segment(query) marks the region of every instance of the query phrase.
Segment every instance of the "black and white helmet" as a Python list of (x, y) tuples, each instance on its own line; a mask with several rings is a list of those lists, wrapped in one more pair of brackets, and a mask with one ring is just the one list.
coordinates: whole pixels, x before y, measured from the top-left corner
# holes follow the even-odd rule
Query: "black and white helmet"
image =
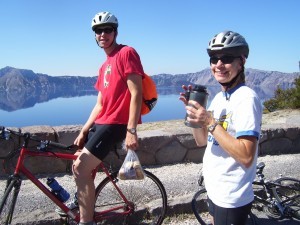
[(224, 31), (214, 36), (209, 43), (207, 50), (209, 56), (219, 53), (229, 54), (235, 56), (242, 56), (242, 55), (247, 58), (249, 54), (249, 47), (244, 37), (238, 33), (231, 31)]
[(95, 31), (95, 28), (99, 26), (107, 25), (111, 26), (115, 28), (118, 28), (118, 21), (116, 17), (112, 14), (109, 12), (99, 12), (101, 13), (97, 13), (92, 20), (91, 26), (93, 31)]

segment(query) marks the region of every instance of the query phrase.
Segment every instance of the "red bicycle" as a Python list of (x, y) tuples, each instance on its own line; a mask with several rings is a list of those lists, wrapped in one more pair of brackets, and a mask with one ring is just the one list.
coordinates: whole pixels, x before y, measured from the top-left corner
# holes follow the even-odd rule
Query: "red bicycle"
[[(146, 177), (142, 180), (121, 180), (117, 178), (118, 171), (112, 171), (102, 162), (95, 171), (103, 170), (105, 177), (96, 188), (94, 220), (99, 224), (146, 224), (161, 225), (164, 219), (167, 208), (167, 195), (164, 187), (160, 180), (154, 175), (148, 171), (144, 169)], [(13, 219), (17, 218), (18, 214), (14, 216), (14, 211), (17, 205), (17, 200), (21, 185), (23, 175), (47, 196), (67, 215), (63, 219), (66, 224), (77, 224), (79, 221), (79, 209), (77, 208), (71, 210), (44, 184), (43, 180), (38, 178), (26, 167), (24, 163), (27, 157), (47, 157), (50, 159), (58, 158), (68, 160), (74, 160), (78, 157), (72, 153), (76, 150), (74, 146), (68, 146), (55, 142), (47, 140), (41, 140), (34, 137), (29, 133), (25, 133), (4, 127), (0, 127), (0, 147), (2, 141), (8, 141), (13, 140), (13, 136), (17, 136), (18, 139), (22, 139), (23, 143), (22, 146), (10, 152), (5, 156), (0, 157), (5, 161), (10, 161), (17, 156), (17, 160), (13, 174), (8, 177), (3, 195), (0, 201), (0, 224), (7, 225), (12, 224)], [(37, 143), (35, 150), (28, 147), (29, 142)], [(56, 151), (52, 148), (61, 150)]]

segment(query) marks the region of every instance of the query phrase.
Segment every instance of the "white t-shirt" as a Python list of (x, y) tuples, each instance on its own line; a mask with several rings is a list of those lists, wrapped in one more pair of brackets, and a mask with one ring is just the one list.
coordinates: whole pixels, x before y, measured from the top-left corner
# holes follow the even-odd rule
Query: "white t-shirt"
[[(251, 166), (248, 169), (236, 161), (227, 153), (223, 150), (213, 136), (209, 132), (208, 137), (208, 141), (203, 160), (203, 169), (205, 184), (209, 198), (218, 206), (226, 208), (233, 208), (245, 205), (253, 201), (254, 197), (252, 187), (252, 182), (255, 178), (257, 158), (257, 148), (255, 158)], [(256, 93), (251, 89), (243, 84), (242, 84), (227, 92), (221, 92), (216, 95), (212, 101), (208, 109), (209, 111), (213, 111), (214, 118), (219, 119), (222, 126), (230, 135), (237, 138), (241, 136), (254, 136), (259, 139), (261, 129), (262, 115), (262, 104)]]

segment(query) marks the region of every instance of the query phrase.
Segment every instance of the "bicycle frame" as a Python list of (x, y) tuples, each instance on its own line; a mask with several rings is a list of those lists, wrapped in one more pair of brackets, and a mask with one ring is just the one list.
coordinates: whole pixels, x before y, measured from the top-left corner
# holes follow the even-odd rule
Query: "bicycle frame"
[(296, 195), (291, 198), (287, 199), (282, 201), (278, 195), (276, 193), (276, 188), (283, 188), (287, 190), (294, 190), (296, 189), (287, 186), (281, 185), (275, 182), (270, 181), (266, 182), (263, 180), (258, 182), (257, 181), (253, 181), (253, 184), (256, 185), (263, 187), (265, 194), (266, 192), (267, 198), (268, 199), (265, 199), (261, 197), (254, 193), (255, 200), (266, 205), (269, 204), (269, 205), (273, 205), (275, 204), (278, 208), (282, 216), (286, 215), (285, 214), (285, 209), (287, 208), (285, 205), (286, 203), (299, 197), (300, 195)]
[(33, 183), (58, 206), (73, 219), (77, 221), (78, 220), (79, 222), (79, 216), (74, 215), (74, 214), (66, 205), (53, 195), (49, 189), (40, 181), (25, 167), (24, 163), (26, 156), (43, 157), (52, 157), (69, 160), (76, 160), (77, 156), (72, 154), (63, 153), (41, 152), (37, 152), (30, 150), (27, 149), (23, 146), (20, 151), (20, 152), (14, 173), (14, 175), (17, 175), (21, 173), (26, 177)]
[(292, 202), (300, 196), (299, 194), (292, 197), (288, 197), (287, 199), (283, 200), (281, 199), (276, 190), (278, 188), (283, 188), (284, 190), (299, 191), (299, 189), (279, 184), (276, 180), (274, 181), (266, 181), (263, 172), (265, 165), (264, 163), (259, 163), (257, 166), (257, 170), (256, 174), (259, 180), (257, 182), (256, 180), (251, 183), (254, 185), (259, 186), (263, 188), (263, 192), (265, 193), (267, 198), (261, 197), (260, 197), (258, 193), (254, 193), (254, 197), (256, 202), (262, 203), (262, 204), (271, 208), (276, 207), (281, 217), (289, 217), (289, 211), (290, 207), (288, 203), (288, 202)]
[[(24, 144), (20, 150), (20, 154), (17, 161), (16, 167), (14, 171), (13, 177), (20, 179), (19, 176), (21, 173), (26, 177), (49, 198), (59, 207), (70, 217), (77, 222), (79, 222), (79, 214), (75, 214), (62, 202), (37, 178), (25, 167), (24, 163), (26, 156), (43, 157), (58, 158), (68, 160), (76, 160), (77, 156), (73, 154), (67, 153), (63, 153), (48, 151), (35, 151), (27, 149)], [(116, 184), (110, 174), (108, 170), (102, 161), (97, 168), (93, 171), (92, 175), (95, 179), (96, 173), (100, 168), (110, 180), (121, 197), (128, 206), (130, 206), (130, 203)], [(101, 219), (112, 217), (114, 215), (105, 215), (122, 208), (121, 206), (117, 207), (113, 207), (104, 211), (100, 212), (95, 212), (95, 220), (98, 221)], [(122, 214), (127, 214), (134, 210), (131, 206), (127, 211), (122, 212)]]

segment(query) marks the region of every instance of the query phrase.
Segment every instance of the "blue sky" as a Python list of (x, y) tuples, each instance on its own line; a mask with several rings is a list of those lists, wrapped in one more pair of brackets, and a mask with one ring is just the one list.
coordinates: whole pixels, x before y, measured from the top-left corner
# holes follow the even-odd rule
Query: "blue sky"
[(246, 68), (287, 72), (298, 72), (300, 56), (300, 27), (299, 22), (300, 0), (247, 0), (243, 1), (239, 0), (168, 0), (104, 0), (82, 0), (78, 1), (64, 0), (1, 0), (0, 5), (0, 25), (1, 29), (0, 42), (0, 68), (10, 66), (22, 69), (30, 69), (37, 73), (43, 73), (53, 76), (67, 75), (96, 76), (100, 65), (106, 57), (103, 51), (96, 45), (90, 25), (93, 17), (99, 11), (109, 11), (115, 14), (119, 20), (119, 28), (118, 43), (129, 45), (137, 50), (141, 58), (145, 72), (151, 75), (162, 73), (176, 74), (197, 72), (209, 66), (206, 51), (207, 43), (215, 34), (225, 30), (235, 30), (244, 36), (250, 46), (250, 53)]

